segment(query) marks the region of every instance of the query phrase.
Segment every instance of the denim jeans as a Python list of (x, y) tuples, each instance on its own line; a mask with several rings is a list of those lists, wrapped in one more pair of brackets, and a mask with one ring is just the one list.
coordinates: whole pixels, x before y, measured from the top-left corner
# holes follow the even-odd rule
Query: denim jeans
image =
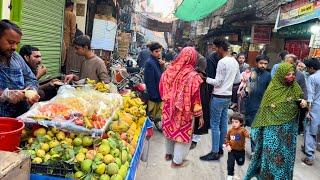
[(219, 148), (221, 148), (222, 149), (224, 142), (225, 137), (227, 133), (227, 126), (228, 118), (227, 114), (228, 110), (228, 107), (231, 101), (231, 98), (222, 98), (213, 97), (211, 98), (210, 113), (210, 122), (212, 134), (212, 147), (211, 151), (217, 153), (219, 152)]

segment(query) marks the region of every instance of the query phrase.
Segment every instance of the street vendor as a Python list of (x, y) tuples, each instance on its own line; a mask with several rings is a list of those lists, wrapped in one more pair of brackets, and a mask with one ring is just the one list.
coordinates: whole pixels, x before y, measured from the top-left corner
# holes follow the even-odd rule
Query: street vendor
[(20, 55), (16, 51), (17, 46), (20, 42), (22, 35), (21, 29), (17, 25), (13, 23), (8, 20), (1, 20), (0, 23), (0, 117), (16, 117), (20, 115), (28, 110), (29, 106), (39, 101), (39, 96), (35, 91), (31, 97), (26, 95), (27, 90), (36, 90), (38, 89), (38, 83), (36, 77)]
[(72, 81), (78, 81), (82, 79), (88, 78), (97, 82), (103, 82), (108, 83), (110, 82), (110, 78), (105, 64), (103, 60), (96, 55), (91, 51), (91, 41), (89, 37), (85, 35), (81, 35), (81, 36), (75, 38), (73, 43), (76, 53), (77, 54), (85, 57), (85, 61), (81, 64), (80, 72), (79, 76), (72, 74), (66, 75), (64, 80), (66, 84)]
[[(47, 71), (46, 67), (42, 64), (42, 56), (40, 50), (36, 47), (29, 45), (25, 45), (21, 47), (19, 52), (20, 56), (24, 59), (26, 63), (29, 67), (38, 80), (45, 75)], [(54, 97), (57, 93), (57, 88), (58, 86), (64, 84), (58, 79), (53, 79), (48, 82), (40, 85), (39, 86), (38, 92), (41, 98), (40, 100), (42, 101), (44, 100), (48, 100)]]

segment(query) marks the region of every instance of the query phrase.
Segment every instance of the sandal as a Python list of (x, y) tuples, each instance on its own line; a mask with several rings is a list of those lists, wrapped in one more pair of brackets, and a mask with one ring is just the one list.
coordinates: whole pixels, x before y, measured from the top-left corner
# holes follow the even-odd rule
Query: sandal
[(172, 160), (173, 158), (174, 157), (170, 154), (166, 154), (165, 156), (165, 160), (168, 161)]
[(189, 163), (189, 161), (188, 160), (184, 160), (181, 164), (177, 164), (173, 162), (171, 164), (171, 168), (179, 168), (186, 167)]
[(314, 165), (313, 164), (313, 160), (311, 160), (306, 157), (304, 159), (303, 157), (301, 161), (307, 165), (310, 166)]

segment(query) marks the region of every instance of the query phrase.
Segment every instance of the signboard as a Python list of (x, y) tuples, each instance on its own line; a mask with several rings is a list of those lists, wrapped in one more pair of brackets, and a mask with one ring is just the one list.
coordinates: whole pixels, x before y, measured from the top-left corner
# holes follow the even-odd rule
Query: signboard
[(312, 35), (310, 40), (310, 44), (309, 47), (316, 48), (320, 48), (320, 35), (318, 34), (314, 35)]
[(315, 23), (302, 23), (304, 24), (299, 24), (282, 28), (279, 30), (278, 30), (276, 34), (281, 37), (286, 38), (300, 38), (309, 39), (311, 36), (310, 27)]
[(117, 30), (117, 25), (116, 23), (112, 21), (108, 21), (100, 19), (94, 19), (93, 30), (91, 44), (92, 49), (101, 49), (105, 50), (112, 51), (114, 50), (115, 38)]
[(252, 25), (251, 36), (251, 42), (255, 44), (270, 44), (271, 32), (271, 28), (270, 26), (260, 25), (254, 25), (253, 27)]
[(305, 22), (310, 20), (319, 18), (320, 16), (320, 0), (314, 0), (316, 1), (310, 3), (310, 1), (306, 0), (297, 0), (290, 3), (281, 6), (278, 14), (277, 21), (275, 27), (275, 29), (279, 29), (283, 27), (289, 26)]

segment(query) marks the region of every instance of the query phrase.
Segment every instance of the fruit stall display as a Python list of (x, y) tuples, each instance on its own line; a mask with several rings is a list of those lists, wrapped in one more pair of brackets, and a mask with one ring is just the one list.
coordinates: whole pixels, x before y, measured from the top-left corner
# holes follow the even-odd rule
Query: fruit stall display
[(69, 86), (62, 86), (59, 90), (57, 96), (49, 101), (44, 102), (40, 102), (32, 106), (32, 107), (29, 111), (18, 118), (29, 124), (39, 124), (45, 126), (53, 126), (62, 129), (85, 133), (89, 134), (100, 135), (104, 133), (108, 125), (115, 113), (122, 105), (122, 98), (120, 94), (116, 93), (105, 93), (106, 89), (103, 85), (101, 86), (85, 86), (76, 88)]
[[(30, 155), (32, 160), (31, 172), (34, 174), (39, 174), (89, 180), (109, 180), (134, 179), (135, 173), (146, 135), (147, 128), (152, 126), (146, 116), (146, 105), (132, 92), (123, 95), (101, 92), (101, 87), (96, 89), (96, 84), (92, 84), (90, 88), (82, 87), (77, 89), (69, 87), (59, 89), (58, 95), (50, 101), (32, 107), (30, 111), (19, 118), (33, 124), (33, 129), (23, 131), (21, 147), (21, 151)], [(68, 123), (88, 129), (88, 131), (83, 131), (83, 129), (66, 127)], [(93, 130), (104, 130), (100, 134)], [(37, 124), (44, 125), (36, 128)]]

